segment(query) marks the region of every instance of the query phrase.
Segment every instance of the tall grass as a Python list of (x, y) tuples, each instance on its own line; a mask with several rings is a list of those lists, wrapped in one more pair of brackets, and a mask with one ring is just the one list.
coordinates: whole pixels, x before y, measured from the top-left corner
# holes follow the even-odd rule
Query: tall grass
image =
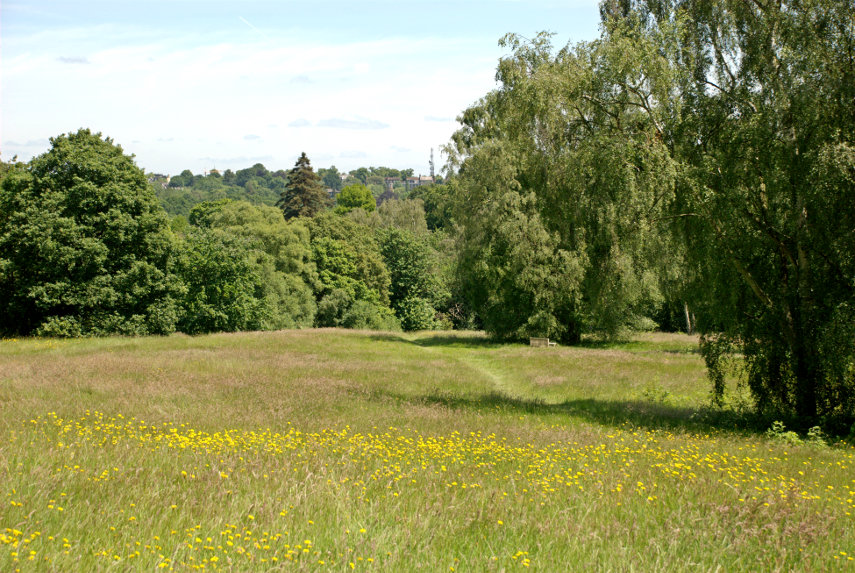
[(647, 335), (626, 344), (544, 349), (495, 344), (476, 334), (425, 333), (411, 336), (328, 330), (164, 338), (1, 341), (0, 350), (0, 571), (187, 570), (411, 571), (604, 570), (688, 570), (815, 571), (851, 567), (855, 553), (853, 448), (776, 440), (734, 424), (739, 416), (709, 409), (702, 363), (689, 336)]

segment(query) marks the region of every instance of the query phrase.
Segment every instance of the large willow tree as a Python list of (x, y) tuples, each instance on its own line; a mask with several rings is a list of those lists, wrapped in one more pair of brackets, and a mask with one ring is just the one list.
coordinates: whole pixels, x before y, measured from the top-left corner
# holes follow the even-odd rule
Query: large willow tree
[(488, 331), (503, 338), (548, 336), (575, 343), (584, 329), (609, 335), (640, 322), (662, 298), (659, 277), (663, 268), (663, 220), (672, 202), (676, 173), (656, 103), (669, 100), (673, 78), (668, 59), (655, 51), (657, 39), (622, 31), (614, 36), (554, 52), (547, 36), (542, 34), (530, 43), (511, 35), (502, 40), (514, 53), (501, 60), (496, 77), (502, 85), (464, 113), (450, 148), (459, 167), (461, 195), (458, 218), (462, 225), (461, 283)]
[[(506, 337), (540, 332), (572, 340), (580, 328), (611, 330), (644, 310), (657, 296), (657, 286), (676, 282), (695, 310), (716, 395), (723, 395), (725, 353), (736, 353), (759, 410), (796, 414), (811, 423), (823, 416), (855, 414), (855, 3), (851, 0), (607, 0), (601, 4), (602, 34), (597, 41), (553, 52), (545, 36), (525, 43), (509, 38), (513, 54), (501, 61), (497, 75), (501, 86), (465, 112), (452, 144), (460, 166), (463, 280), (488, 329)], [(673, 233), (661, 233), (667, 221)]]
[(685, 167), (679, 193), (691, 260), (696, 269), (695, 298), (701, 306), (702, 328), (709, 335), (704, 350), (720, 395), (722, 389), (721, 352), (732, 348), (744, 354), (747, 380), (760, 410), (792, 412), (807, 421), (826, 415), (855, 413), (855, 172), (855, 4), (850, 0), (750, 1), (721, 0), (715, 1), (641, 2), (615, 17), (643, 20), (652, 29), (679, 24), (679, 49), (673, 62), (682, 67), (680, 98), (684, 110), (674, 125), (675, 141), (674, 155)]

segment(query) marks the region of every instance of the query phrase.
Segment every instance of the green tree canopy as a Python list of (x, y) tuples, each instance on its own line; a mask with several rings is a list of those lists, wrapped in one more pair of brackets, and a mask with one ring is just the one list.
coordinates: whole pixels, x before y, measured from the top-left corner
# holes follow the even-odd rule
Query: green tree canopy
[(389, 302), (390, 277), (372, 229), (356, 223), (345, 217), (328, 212), (311, 220), (310, 226), (313, 257), (316, 264), (320, 282), (319, 299), (334, 289), (345, 289), (356, 299), (364, 299), (386, 306)]
[(312, 217), (327, 207), (329, 203), (329, 198), (317, 175), (314, 171), (306, 154), (302, 153), (295, 165), (288, 173), (288, 181), (277, 203), (286, 219), (303, 216)]
[(669, 106), (663, 106), (664, 137), (673, 141), (673, 154), (682, 164), (677, 220), (683, 222), (692, 274), (692, 290), (706, 342), (703, 348), (720, 396), (723, 391), (721, 349), (732, 348), (743, 355), (748, 384), (760, 410), (796, 414), (806, 425), (841, 414), (855, 416), (855, 232), (855, 58), (855, 28), (852, 1), (823, 0), (747, 3), (731, 0), (711, 2), (632, 2), (626, 15), (616, 15), (609, 27), (651, 37), (665, 37), (674, 49), (665, 52), (680, 81)]
[(265, 253), (265, 257), (256, 256), (256, 261), (264, 267), (260, 270), (264, 283), (265, 297), (275, 293), (272, 318), (268, 322), (275, 328), (309, 327), (313, 324), (315, 309), (313, 289), (317, 288), (318, 280), (312, 255), (308, 228), (299, 220), (285, 221), (277, 208), (260, 205), (253, 205), (245, 201), (224, 201), (198, 204), (191, 212), (191, 223), (198, 226), (226, 231), (231, 234), (245, 239), (247, 248)]
[(342, 189), (343, 184), (339, 170), (333, 165), (331, 167), (326, 169), (322, 168), (318, 170), (318, 174), (323, 183), (326, 187), (337, 191)]
[(178, 269), (188, 290), (182, 302), (182, 317), (178, 325), (180, 331), (191, 334), (225, 331), (259, 330), (271, 327), (276, 313), (274, 302), (267, 296), (266, 285), (263, 275), (263, 261), (259, 261), (259, 254), (251, 249), (247, 240), (222, 230), (206, 228), (194, 228), (185, 239)]
[(376, 201), (370, 190), (365, 186), (361, 184), (353, 184), (344, 187), (336, 198), (336, 212), (343, 214), (355, 209), (361, 209), (370, 212), (376, 210)]
[(7, 174), (0, 187), (0, 330), (7, 333), (59, 335), (122, 333), (168, 333), (174, 331), (178, 316), (176, 300), (181, 297), (182, 284), (173, 272), (175, 252), (174, 238), (168, 227), (166, 216), (148, 185), (143, 171), (110, 139), (84, 129), (51, 139), (51, 150)]
[[(647, 112), (637, 98), (619, 86), (626, 73), (667, 84), (668, 66), (647, 45), (601, 41), (553, 52), (548, 35), (541, 35), (529, 43), (510, 35), (503, 42), (515, 51), (500, 62), (497, 74), (501, 86), (462, 114), (463, 127), (452, 136), (451, 159), (460, 166), (455, 218), (463, 227), (460, 280), (472, 306), (480, 313), (486, 328), (499, 337), (551, 336), (566, 342), (576, 342), (585, 330), (612, 336), (641, 322), (645, 309), (661, 297), (655, 273), (663, 257), (658, 245), (662, 231), (661, 221), (674, 197), (675, 165), (661, 137), (656, 116)], [(646, 61), (637, 54), (655, 54)]]
[(434, 318), (437, 313), (437, 309), (442, 307), (449, 295), (441, 281), (437, 258), (429, 243), (423, 238), (419, 238), (408, 231), (392, 227), (380, 233), (380, 250), (390, 274), (390, 304), (400, 319), (404, 330), (422, 330), (434, 328), (436, 324)]

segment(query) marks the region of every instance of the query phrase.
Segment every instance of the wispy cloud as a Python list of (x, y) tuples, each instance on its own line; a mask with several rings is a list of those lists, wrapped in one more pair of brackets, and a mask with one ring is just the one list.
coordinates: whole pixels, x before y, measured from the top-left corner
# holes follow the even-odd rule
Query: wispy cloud
[(47, 148), (50, 144), (49, 138), (40, 138), (38, 139), (34, 139), (28, 140), (24, 142), (10, 141), (5, 142), (5, 146), (11, 147), (22, 148)]
[(256, 163), (271, 163), (275, 158), (271, 155), (261, 155), (259, 156), (244, 156), (222, 157), (212, 157), (208, 156), (204, 157), (200, 157), (197, 159), (205, 164), (229, 166), (236, 166), (240, 168), (248, 167)]
[[(215, 30), (210, 34), (182, 33), (134, 24), (103, 24), (51, 30), (9, 39), (4, 35), (3, 56), (2, 112), (4, 135), (17, 142), (88, 127), (109, 136), (135, 154), (139, 165), (152, 171), (176, 173), (187, 167), (195, 172), (213, 167), (244, 167), (260, 161), (274, 168), (288, 168), (303, 149), (316, 161), (335, 161), (340, 169), (352, 169), (364, 163), (426, 170), (429, 149), (445, 143), (455, 128), (451, 119), (495, 85), (495, 43), (487, 44), (486, 53), (477, 53), (484, 44), (479, 40), (433, 36), (406, 37), (390, 35), (378, 40), (355, 37), (329, 39), (313, 30), (291, 30), (263, 21), (269, 37), (245, 33), (258, 19), (250, 13), (240, 22), (231, 14), (232, 34)], [(29, 147), (4, 145), (4, 155), (29, 153)], [(55, 106), (55, 93), (63, 93), (63, 107)], [(270, 155), (260, 158), (254, 156), (263, 147)]]
[(238, 19), (245, 24), (250, 28), (267, 40), (270, 40), (269, 36), (255, 26), (243, 17), (239, 15)]
[(352, 130), (376, 130), (389, 128), (389, 124), (376, 120), (363, 118), (355, 119), (350, 119), (332, 118), (320, 120), (317, 125), (321, 127)]
[(55, 59), (59, 62), (66, 64), (90, 64), (91, 62), (85, 57), (66, 57), (62, 56)]

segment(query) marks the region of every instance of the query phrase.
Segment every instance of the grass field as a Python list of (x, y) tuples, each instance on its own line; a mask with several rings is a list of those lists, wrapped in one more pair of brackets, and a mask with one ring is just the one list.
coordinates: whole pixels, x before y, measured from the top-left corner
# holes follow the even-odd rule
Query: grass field
[(476, 333), (399, 335), (330, 330), (286, 332), (76, 340), (3, 340), (0, 351), (0, 571), (178, 570), (424, 571), (816, 571), (855, 570), (855, 449), (846, 445), (792, 444), (746, 430), (738, 413), (708, 409), (708, 385), (694, 339), (678, 335), (644, 335), (626, 344), (547, 349), (491, 343)]

